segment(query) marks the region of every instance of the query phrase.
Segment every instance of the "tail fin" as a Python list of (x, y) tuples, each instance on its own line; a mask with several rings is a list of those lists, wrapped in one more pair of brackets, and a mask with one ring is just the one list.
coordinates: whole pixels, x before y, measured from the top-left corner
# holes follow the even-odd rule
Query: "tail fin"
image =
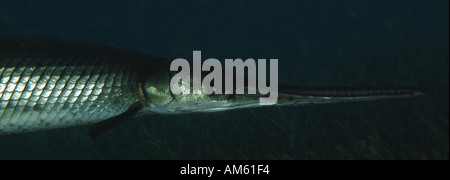
[(384, 99), (399, 98), (412, 97), (417, 96), (423, 94), (423, 91), (417, 88), (357, 88), (353, 88), (345, 87), (347, 88), (325, 87), (298, 87), (294, 86), (280, 85), (279, 90), (278, 105), (291, 105), (310, 104), (329, 103), (342, 102), (363, 101)]

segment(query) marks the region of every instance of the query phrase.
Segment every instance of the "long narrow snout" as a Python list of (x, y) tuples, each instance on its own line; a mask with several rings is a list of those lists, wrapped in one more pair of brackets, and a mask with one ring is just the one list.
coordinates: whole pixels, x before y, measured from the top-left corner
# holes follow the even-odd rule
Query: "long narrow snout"
[(289, 105), (312, 104), (331, 103), (342, 102), (365, 101), (387, 99), (401, 98), (414, 97), (423, 94), (424, 91), (418, 88), (413, 87), (377, 88), (344, 87), (343, 88), (333, 87), (298, 87), (294, 86), (280, 85), (279, 92), (278, 105)]

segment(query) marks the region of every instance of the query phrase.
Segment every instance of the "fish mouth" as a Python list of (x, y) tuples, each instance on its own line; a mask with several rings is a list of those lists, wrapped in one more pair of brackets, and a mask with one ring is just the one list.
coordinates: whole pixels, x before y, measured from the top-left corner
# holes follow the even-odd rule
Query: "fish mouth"
[(424, 94), (424, 90), (420, 88), (414, 87), (301, 87), (286, 85), (279, 85), (279, 92), (289, 94), (303, 96), (309, 96), (332, 97), (357, 97), (380, 96), (388, 96), (392, 97), (399, 96), (416, 96)]
[(422, 89), (414, 87), (370, 87), (301, 87), (285, 85), (280, 85), (279, 90), (279, 94), (278, 105), (290, 105), (313, 104), (347, 102), (368, 101), (386, 99), (405, 98), (418, 96), (424, 94), (424, 92)]

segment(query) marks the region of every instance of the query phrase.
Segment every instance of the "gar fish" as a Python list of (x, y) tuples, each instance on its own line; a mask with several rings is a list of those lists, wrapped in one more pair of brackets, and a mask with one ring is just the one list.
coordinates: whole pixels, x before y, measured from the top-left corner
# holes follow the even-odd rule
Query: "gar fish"
[[(80, 42), (41, 37), (5, 36), (0, 38), (0, 134), (15, 134), (81, 126), (91, 126), (88, 136), (95, 137), (125, 120), (154, 113), (169, 114), (176, 114), (196, 112), (210, 112), (259, 106), (259, 95), (240, 94), (181, 94), (175, 95), (171, 93), (169, 83), (172, 74), (169, 70), (170, 60), (142, 53), (106, 46)], [(293, 86), (280, 85), (278, 91), (278, 100), (276, 105), (312, 104), (370, 100), (416, 96), (422, 92), (414, 88), (309, 88)]]

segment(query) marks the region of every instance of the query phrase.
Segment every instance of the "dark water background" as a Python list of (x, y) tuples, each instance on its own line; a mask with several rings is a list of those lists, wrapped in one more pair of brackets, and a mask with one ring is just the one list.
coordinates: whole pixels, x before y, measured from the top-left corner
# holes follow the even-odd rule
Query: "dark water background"
[(40, 35), (105, 44), (144, 52), (164, 57), (192, 59), (192, 50), (202, 50), (203, 58), (279, 58), (279, 83), (308, 86), (418, 86), (427, 89), (426, 95), (410, 99), (289, 107), (272, 107), (205, 114), (196, 114), (177, 116), (156, 115), (126, 122), (94, 140), (88, 138), (86, 128), (78, 128), (0, 137), (0, 159), (449, 159), (449, 0), (358, 0), (351, 1), (335, 0), (257, 1), (216, 1), (204, 0), (182, 1), (129, 1), (119, 0), (77, 1), (42, 0), (18, 1), (0, 1), (0, 35)]

